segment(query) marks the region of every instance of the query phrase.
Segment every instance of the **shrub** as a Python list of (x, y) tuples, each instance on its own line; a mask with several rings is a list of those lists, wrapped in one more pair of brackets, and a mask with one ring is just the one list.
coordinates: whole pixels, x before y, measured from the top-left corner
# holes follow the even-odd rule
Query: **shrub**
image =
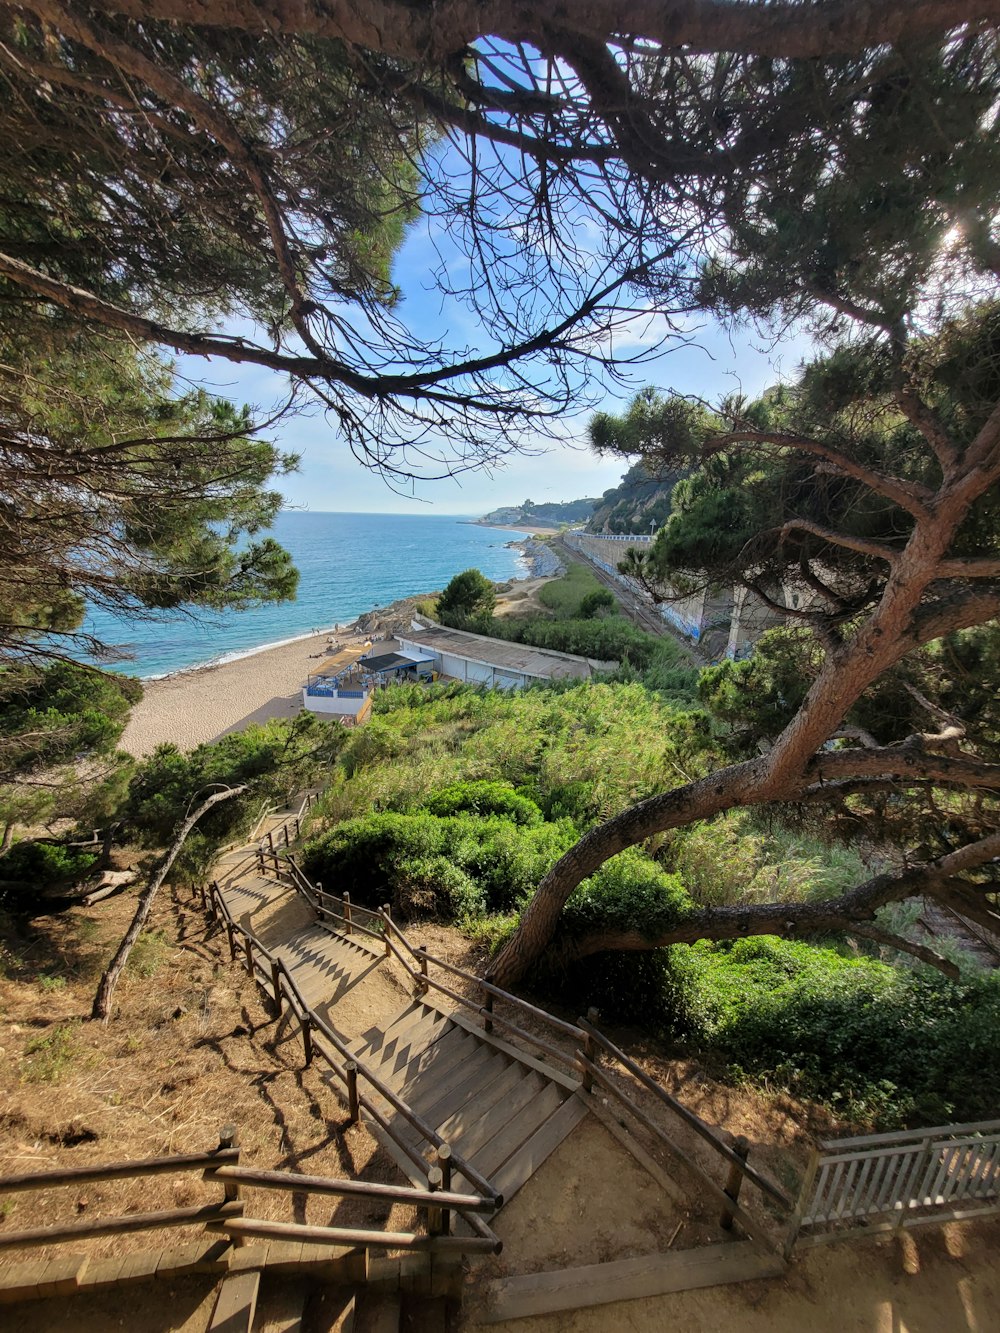
[(471, 568), (453, 577), (437, 599), (438, 613), (443, 619), (454, 616), (472, 617), (484, 613), (491, 614), (497, 597), (493, 583), (477, 569)]
[(508, 819), (521, 826), (535, 825), (541, 822), (541, 811), (535, 802), (516, 792), (511, 784), (485, 780), (454, 783), (438, 791), (424, 802), (423, 808), (438, 816), (446, 816), (466, 812), (482, 816), (493, 815)]
[(575, 841), (576, 830), (567, 823), (520, 826), (496, 816), (481, 819), (469, 814), (439, 818), (425, 811), (414, 814), (382, 813), (345, 821), (304, 848), (302, 865), (306, 873), (337, 894), (347, 891), (357, 901), (372, 908), (389, 899), (403, 917), (411, 910), (443, 916), (467, 916), (480, 911), (505, 911), (521, 903), (555, 861)]
[(1000, 1055), (994, 1038), (1000, 1018), (1000, 975), (988, 974), (961, 985), (919, 970), (904, 970), (800, 943), (759, 936), (726, 946), (703, 943), (670, 950), (675, 995), (683, 997), (674, 1028), (698, 1045), (717, 1047), (736, 1068), (826, 1102), (848, 1118), (873, 1121), (884, 1127), (981, 1119), (994, 1115), (1000, 1096)]
[(581, 619), (592, 619), (603, 611), (613, 612), (615, 607), (615, 598), (609, 589), (599, 588), (587, 594), (581, 601), (578, 613)]
[(14, 845), (0, 863), (0, 879), (37, 889), (71, 883), (83, 878), (99, 858), (97, 852), (74, 848), (59, 843), (24, 841)]
[(561, 919), (561, 929), (576, 937), (605, 929), (611, 931), (634, 931), (649, 939), (676, 925), (691, 906), (691, 900), (678, 877), (669, 873), (637, 848), (631, 848), (606, 861), (596, 873), (581, 883), (568, 900)]

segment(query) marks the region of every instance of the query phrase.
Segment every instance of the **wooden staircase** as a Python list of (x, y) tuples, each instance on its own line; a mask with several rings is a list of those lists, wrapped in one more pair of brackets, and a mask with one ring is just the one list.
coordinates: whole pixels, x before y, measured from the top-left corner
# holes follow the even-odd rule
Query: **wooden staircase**
[[(478, 1026), (426, 994), (403, 1007), (384, 1028), (360, 1034), (345, 1031), (338, 1020), (337, 1001), (389, 961), (360, 935), (347, 936), (311, 913), (293, 889), (259, 868), (251, 848), (233, 849), (220, 865), (219, 887), (231, 916), (252, 931), (286, 967), (304, 1001), (344, 1039), (360, 1064), (369, 1068), (508, 1201), (588, 1113), (588, 1105), (578, 1093), (579, 1081)], [(368, 1126), (412, 1184), (423, 1184), (427, 1177), (400, 1146), (400, 1139), (431, 1165), (430, 1149), (425, 1139), (386, 1100), (376, 1097), (390, 1133), (372, 1119)], [(259, 828), (264, 836), (288, 817), (285, 810), (265, 816)], [(458, 1189), (476, 1185), (455, 1172)]]
[[(570, 1079), (490, 1034), (472, 1029), (459, 1014), (448, 1013), (426, 999), (416, 1000), (402, 1010), (385, 1029), (369, 1033), (351, 1044), (359, 1059), (365, 1062), (464, 1158), (494, 1185), (507, 1203), (586, 1115), (588, 1109)], [(400, 1116), (389, 1116), (394, 1134), (419, 1149), (423, 1146), (419, 1135)], [(390, 1135), (379, 1136), (402, 1169), (416, 1183), (418, 1175), (409, 1159), (397, 1151)]]

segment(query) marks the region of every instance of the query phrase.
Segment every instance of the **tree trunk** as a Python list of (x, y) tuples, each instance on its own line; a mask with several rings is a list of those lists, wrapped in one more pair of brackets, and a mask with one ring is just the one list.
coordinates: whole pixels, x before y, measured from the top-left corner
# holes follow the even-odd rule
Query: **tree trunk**
[(766, 761), (759, 759), (733, 765), (701, 780), (645, 800), (585, 834), (551, 869), (522, 913), (518, 928), (496, 959), (488, 974), (493, 983), (509, 990), (545, 951), (556, 931), (563, 907), (576, 886), (614, 855), (645, 840), (654, 833), (712, 817), (722, 811), (760, 801), (760, 787), (768, 774)]
[(246, 784), (215, 793), (199, 805), (193, 813), (186, 818), (179, 828), (175, 839), (159, 864), (150, 882), (140, 897), (135, 914), (108, 969), (104, 972), (96, 992), (91, 1013), (91, 1019), (107, 1019), (114, 989), (131, 951), (147, 920), (155, 897), (182, 848), (187, 837), (203, 815), (215, 805), (233, 798), (246, 790)]

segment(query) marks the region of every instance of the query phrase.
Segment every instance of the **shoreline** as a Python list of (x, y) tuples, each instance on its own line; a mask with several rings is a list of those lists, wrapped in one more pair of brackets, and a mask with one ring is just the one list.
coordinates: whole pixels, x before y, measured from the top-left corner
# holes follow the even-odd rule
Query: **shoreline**
[[(418, 604), (434, 594), (425, 593), (362, 613), (353, 622), (271, 643), (153, 677), (142, 677), (143, 699), (134, 706), (118, 747), (136, 758), (145, 758), (161, 743), (172, 743), (186, 751), (256, 723), (295, 717), (302, 708), (302, 690), (309, 675), (329, 656), (331, 642), (353, 646), (392, 636), (395, 630), (408, 624)], [(521, 547), (527, 573), (509, 583), (532, 589), (556, 574), (539, 571), (534, 555)], [(530, 535), (515, 544), (530, 543)]]

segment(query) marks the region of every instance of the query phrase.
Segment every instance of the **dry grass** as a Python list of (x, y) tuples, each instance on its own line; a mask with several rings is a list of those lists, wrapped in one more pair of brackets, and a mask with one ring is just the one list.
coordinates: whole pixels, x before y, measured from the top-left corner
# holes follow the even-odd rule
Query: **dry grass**
[[(244, 1163), (329, 1176), (397, 1180), (395, 1169), (363, 1130), (347, 1126), (345, 1107), (315, 1069), (301, 1069), (302, 1048), (294, 1022), (276, 1020), (244, 973), (220, 956), (221, 939), (182, 893), (165, 891), (154, 910), (139, 966), (129, 967), (118, 989), (113, 1017), (105, 1026), (87, 1018), (95, 984), (134, 908), (131, 896), (35, 922), (26, 934), (9, 928), (0, 939), (0, 1175), (213, 1148), (224, 1124), (238, 1127)], [(202, 1181), (194, 1172), (9, 1196), (0, 1212), (2, 1230), (66, 1223), (72, 1219), (213, 1202), (220, 1188)], [(265, 1191), (247, 1191), (247, 1215), (285, 1220), (380, 1227), (391, 1214), (381, 1206)], [(139, 1233), (79, 1244), (96, 1256), (165, 1242)], [(391, 1213), (392, 1227), (411, 1224), (407, 1209)], [(188, 1233), (173, 1232), (179, 1244)]]

